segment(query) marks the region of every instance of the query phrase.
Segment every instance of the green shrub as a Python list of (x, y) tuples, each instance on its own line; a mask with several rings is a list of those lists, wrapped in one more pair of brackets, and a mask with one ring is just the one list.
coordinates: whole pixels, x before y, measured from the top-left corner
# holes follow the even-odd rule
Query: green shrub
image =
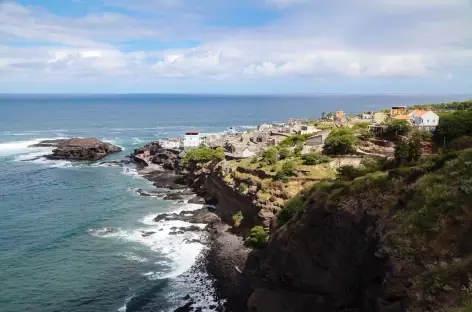
[(291, 155), (291, 151), (284, 147), (279, 149), (279, 153), (280, 159), (285, 159), (290, 157)]
[(296, 213), (300, 211), (304, 208), (305, 202), (302, 196), (301, 195), (297, 195), (287, 202), (282, 209), (278, 212), (277, 217), (277, 221), (279, 226), (283, 225), (284, 224), (290, 220)]
[(414, 135), (407, 140), (403, 140), (396, 145), (395, 149), (395, 153), (394, 153), (397, 164), (401, 165), (411, 161), (415, 161), (419, 160), (422, 154), (421, 146), (420, 135)]
[(301, 155), (304, 145), (303, 143), (299, 143), (299, 145), (298, 143), (294, 150), (294, 153), (296, 157), (301, 157)]
[(214, 160), (223, 160), (225, 157), (224, 149), (220, 148), (218, 148), (215, 150), (204, 147), (198, 147), (200, 148), (191, 149), (185, 153), (183, 160), (184, 165), (188, 165), (187, 164), (192, 162), (197, 163), (205, 163)]
[(278, 152), (276, 148), (275, 147), (271, 147), (263, 152), (262, 157), (263, 161), (268, 165), (274, 165), (277, 163), (278, 159)]
[(447, 147), (452, 150), (461, 150), (465, 149), (470, 148), (472, 147), (472, 136), (462, 136), (453, 140), (447, 144)]
[(295, 174), (295, 170), (294, 163), (291, 161), (286, 161), (282, 166), (281, 171), (284, 175), (289, 176), (291, 176)]
[(368, 130), (369, 126), (373, 123), (367, 122), (361, 122), (357, 124), (355, 124), (352, 128), (352, 130)]
[(258, 157), (257, 156), (253, 156), (251, 159), (251, 164), (256, 164), (258, 161)]
[(248, 190), (248, 185), (244, 183), (240, 183), (239, 187), (239, 191), (242, 193), (246, 193)]
[(302, 145), (307, 141), (305, 140), (313, 134), (302, 134), (300, 135), (296, 135), (290, 136), (284, 139), (279, 143), (279, 147), (292, 147), (302, 143)]
[(372, 138), (376, 135), (373, 132), (367, 129), (362, 129), (359, 131), (360, 135), (359, 137), (364, 140), (367, 140)]
[(262, 248), (267, 245), (268, 240), (269, 236), (262, 226), (255, 226), (249, 231), (249, 235), (246, 241), (247, 245), (252, 248)]
[(324, 152), (327, 154), (341, 155), (354, 153), (356, 151), (357, 139), (354, 135), (350, 129), (344, 128), (340, 128), (338, 129), (334, 129), (328, 136), (325, 142), (324, 148)]
[(316, 152), (312, 152), (304, 155), (302, 157), (303, 160), (305, 165), (317, 165), (323, 163), (329, 162), (332, 160), (329, 157)]
[(448, 142), (463, 136), (472, 135), (472, 110), (464, 111), (445, 114), (440, 114), (439, 125), (435, 130), (434, 137), (437, 143), (442, 145), (445, 138), (447, 143)]
[(337, 172), (337, 177), (339, 180), (346, 181), (352, 180), (356, 178), (364, 175), (369, 172), (364, 168), (366, 167), (361, 167), (357, 168), (351, 165), (346, 165), (341, 167), (340, 167)]
[(242, 213), (242, 211), (238, 211), (238, 213), (234, 214), (232, 218), (234, 222), (234, 225), (237, 226), (243, 221), (244, 217)]

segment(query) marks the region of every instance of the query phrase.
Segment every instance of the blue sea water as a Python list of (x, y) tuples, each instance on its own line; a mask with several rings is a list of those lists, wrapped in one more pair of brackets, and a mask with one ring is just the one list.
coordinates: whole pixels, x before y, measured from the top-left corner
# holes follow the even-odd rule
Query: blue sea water
[[(152, 184), (138, 176), (132, 167), (125, 168), (34, 159), (51, 151), (46, 148), (28, 148), (29, 145), (40, 140), (67, 137), (96, 137), (123, 147), (124, 151), (108, 159), (122, 159), (135, 148), (158, 138), (181, 136), (187, 128), (196, 128), (207, 133), (221, 132), (231, 126), (243, 131), (263, 122), (282, 121), (297, 117), (319, 117), (321, 112), (340, 110), (356, 113), (366, 110), (374, 110), (402, 104), (430, 103), (466, 99), (468, 96), (346, 96), (336, 95), (314, 96), (219, 96), (171, 95), (1, 95), (0, 100), (0, 254), (0, 310), (5, 312), (22, 311), (172, 311), (183, 302), (182, 297), (188, 294), (197, 296), (212, 286), (208, 283), (198, 282), (189, 270), (204, 248), (201, 244), (183, 242), (187, 238), (192, 238), (197, 234), (167, 235), (171, 226), (180, 226), (178, 222), (157, 224), (151, 220), (159, 213), (197, 208), (192, 205), (139, 196), (133, 191), (137, 188), (152, 190)], [(141, 231), (156, 231), (154, 235), (142, 238)], [(200, 297), (201, 304), (213, 299)], [(203, 281), (208, 278), (203, 272)]]

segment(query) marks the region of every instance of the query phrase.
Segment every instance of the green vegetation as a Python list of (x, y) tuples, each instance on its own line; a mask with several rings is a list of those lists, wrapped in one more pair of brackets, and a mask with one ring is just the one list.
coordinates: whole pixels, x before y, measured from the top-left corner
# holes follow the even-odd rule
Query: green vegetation
[(270, 165), (274, 165), (277, 163), (278, 159), (278, 152), (276, 148), (275, 147), (271, 147), (263, 152), (262, 156), (262, 160), (265, 164)]
[(296, 157), (301, 157), (301, 155), (304, 145), (303, 143), (298, 143), (296, 147), (294, 149), (294, 153)]
[[(292, 220), (289, 225), (321, 208), (325, 211), (343, 211), (359, 218), (364, 213), (380, 219), (376, 222), (387, 225), (382, 228), (381, 240), (389, 259), (401, 268), (406, 283), (411, 283), (410, 293), (419, 295), (409, 297), (412, 301), (408, 310), (412, 312), (428, 311), (469, 312), (472, 307), (472, 285), (472, 246), (470, 240), (472, 213), (472, 149), (445, 153), (440, 155), (421, 158), (397, 167), (396, 163), (386, 159), (371, 159), (363, 161), (359, 168), (344, 166), (338, 173), (339, 181), (322, 181), (305, 190), (287, 202), (277, 216), (278, 227)], [(405, 145), (418, 139), (418, 135), (413, 134), (411, 138), (405, 141)], [(407, 157), (417, 158), (416, 151)]]
[(458, 101), (453, 102), (437, 104), (431, 104), (415, 105), (408, 108), (410, 109), (421, 109), (442, 110), (471, 110), (472, 108), (472, 100), (467, 100), (469, 101), (457, 102)]
[(288, 137), (284, 139), (280, 142), (278, 147), (280, 148), (289, 147), (293, 147), (299, 144), (303, 144), (305, 143), (307, 138), (313, 135), (311, 134), (303, 134), (299, 135), (293, 135)]
[(299, 212), (303, 210), (305, 205), (305, 200), (301, 195), (297, 195), (287, 202), (277, 215), (277, 220), (279, 227), (287, 222)]
[(332, 155), (337, 155), (350, 154), (355, 152), (358, 141), (351, 130), (346, 128), (339, 128), (333, 130), (328, 136), (325, 142), (324, 149), (324, 153)]
[(200, 148), (191, 149), (187, 151), (183, 159), (184, 166), (190, 163), (204, 163), (215, 160), (222, 160), (225, 158), (224, 149), (222, 148), (218, 148), (214, 150), (204, 147), (198, 147)]
[(460, 111), (452, 113), (442, 114), (440, 115), (440, 119), (438, 127), (436, 128), (434, 137), (437, 143), (442, 145), (445, 139), (446, 143), (463, 136), (472, 136), (472, 110), (468, 111)]
[(284, 162), (282, 165), (280, 170), (277, 170), (276, 174), (274, 177), (275, 180), (287, 181), (289, 177), (295, 175), (295, 166), (293, 161), (287, 160), (289, 161)]
[(367, 122), (361, 122), (356, 124), (351, 128), (353, 131), (362, 130), (368, 130), (369, 126), (373, 123)]
[(280, 148), (279, 151), (279, 155), (280, 159), (285, 159), (290, 157), (292, 153), (286, 148)]
[(422, 135), (418, 134), (411, 137), (407, 140), (403, 140), (398, 143), (395, 148), (395, 157), (397, 164), (402, 165), (406, 163), (419, 160), (422, 154), (421, 147), (421, 136)]
[(472, 148), (472, 136), (462, 136), (453, 140), (447, 144), (447, 148), (451, 149), (452, 150), (461, 150), (469, 148)]
[(248, 189), (248, 185), (245, 183), (240, 183), (239, 187), (239, 191), (242, 193), (247, 193)]
[(242, 211), (237, 211), (239, 212), (232, 216), (232, 218), (234, 223), (234, 227), (235, 225), (236, 227), (240, 225), (244, 218), (243, 213), (242, 215)]
[(302, 158), (304, 162), (305, 165), (316, 165), (329, 162), (332, 160), (327, 156), (323, 155), (320, 153), (312, 152), (302, 156)]
[(262, 248), (267, 245), (268, 240), (269, 236), (262, 226), (255, 226), (249, 231), (249, 235), (246, 241), (247, 245), (252, 248)]
[(392, 120), (388, 125), (386, 132), (391, 135), (406, 135), (411, 131), (412, 127), (410, 123), (406, 120)]

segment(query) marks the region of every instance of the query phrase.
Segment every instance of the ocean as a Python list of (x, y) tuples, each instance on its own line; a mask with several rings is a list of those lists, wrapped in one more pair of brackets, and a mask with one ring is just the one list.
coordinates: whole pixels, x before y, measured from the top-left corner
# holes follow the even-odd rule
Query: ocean
[[(151, 220), (160, 213), (196, 209), (196, 205), (175, 202), (137, 195), (135, 189), (153, 190), (152, 184), (139, 176), (131, 165), (127, 168), (112, 166), (34, 159), (49, 152), (49, 148), (27, 148), (32, 144), (44, 139), (79, 137), (95, 137), (123, 147), (123, 152), (112, 155), (108, 159), (124, 159), (133, 149), (160, 138), (181, 136), (186, 129), (198, 129), (205, 133), (220, 133), (232, 126), (241, 131), (252, 128), (261, 123), (282, 121), (297, 117), (317, 118), (323, 112), (341, 110), (352, 113), (387, 108), (392, 105), (427, 103), (467, 99), (467, 96), (398, 96), (384, 95), (366, 96), (330, 95), (308, 96), (217, 96), (189, 95), (0, 95), (0, 282), (0, 310), (4, 312), (29, 311), (68, 311), (72, 312), (119, 311), (172, 311), (184, 303), (183, 296), (190, 295), (203, 306), (216, 300), (209, 295), (212, 286), (207, 273), (189, 270), (202, 259), (198, 256), (207, 248), (199, 243), (188, 243), (186, 239), (195, 238), (195, 233), (168, 235), (171, 226), (182, 226), (178, 221), (157, 224)], [(156, 231), (154, 235), (143, 237), (142, 231)]]

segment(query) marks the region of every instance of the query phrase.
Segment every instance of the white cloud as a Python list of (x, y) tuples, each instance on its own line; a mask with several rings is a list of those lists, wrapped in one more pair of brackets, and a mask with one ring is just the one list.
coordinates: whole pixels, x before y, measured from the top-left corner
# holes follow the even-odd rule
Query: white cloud
[[(471, 8), (464, 5), (463, 0), (419, 0), (413, 5), (406, 1), (375, 0), (334, 0), (330, 2), (303, 0), (260, 0), (259, 4), (268, 4), (287, 9), (278, 11), (280, 18), (260, 26), (229, 27), (224, 25), (211, 27), (192, 14), (202, 14), (205, 8), (216, 0), (202, 0), (201, 6), (194, 10), (189, 7), (182, 11), (178, 11), (188, 3), (184, 1), (133, 1), (110, 0), (116, 5), (128, 5), (144, 10), (151, 7), (174, 12), (166, 17), (156, 13), (156, 18), (140, 19), (120, 13), (105, 12), (74, 18), (60, 17), (42, 9), (27, 7), (12, 2), (0, 4), (0, 36), (9, 40), (20, 40), (55, 44), (32, 49), (0, 45), (0, 79), (23, 79), (27, 81), (43, 81), (49, 79), (99, 79), (103, 77), (186, 77), (224, 79), (339, 76), (344, 77), (399, 77), (456, 76), (457, 70), (472, 69), (472, 34), (467, 30), (472, 29)], [(134, 39), (169, 39), (176, 40), (183, 38), (201, 41), (199, 45), (193, 48), (150, 51), (137, 47), (131, 52), (125, 52), (120, 45)], [(417, 14), (425, 9), (428, 14)], [(176, 15), (175, 21), (168, 21)]]

